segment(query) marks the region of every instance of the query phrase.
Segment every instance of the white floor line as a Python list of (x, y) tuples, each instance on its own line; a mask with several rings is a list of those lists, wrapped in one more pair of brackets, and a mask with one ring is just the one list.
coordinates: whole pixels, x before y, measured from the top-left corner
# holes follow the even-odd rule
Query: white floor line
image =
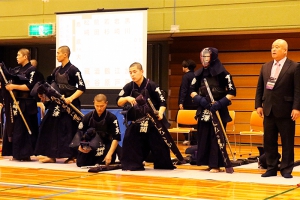
[[(71, 193), (77, 191), (93, 192), (100, 193), (120, 194), (127, 195), (139, 196), (146, 197), (157, 197), (169, 199), (176, 199), (195, 200), (206, 200), (201, 198), (202, 199), (197, 198), (180, 196), (169, 195), (157, 194), (153, 194), (154, 191), (152, 191), (151, 195), (150, 193), (130, 192), (120, 191), (116, 191), (102, 190), (96, 189), (76, 188), (65, 187), (49, 186), (40, 185), (28, 184), (22, 184), (10, 183), (0, 182), (0, 185), (18, 186), (27, 187), (41, 188), (50, 189), (55, 189), (65, 191), (71, 191), (67, 193)], [(50, 196), (59, 196), (54, 194), (53, 194)]]
[[(228, 174), (224, 172), (218, 173), (210, 173), (206, 171), (202, 170), (174, 169), (176, 170), (155, 170), (149, 167), (144, 171), (128, 171), (116, 170), (100, 172), (101, 173), (121, 175), (126, 175), (147, 176), (158, 177), (181, 178), (187, 179), (208, 180), (229, 181), (251, 183), (273, 184), (278, 185), (297, 185), (300, 181), (300, 177), (295, 176), (291, 179), (286, 179), (278, 175), (279, 176), (265, 178), (261, 177), (261, 174), (245, 173), (241, 173), (235, 172), (232, 174)], [(40, 163), (37, 161), (25, 162), (13, 161), (9, 161), (8, 159), (0, 160), (0, 166), (10, 167), (16, 167), (42, 169), (57, 170), (72, 171), (83, 172), (87, 172), (89, 169), (82, 169), (78, 167), (74, 163), (70, 164), (63, 164), (64, 159), (58, 161), (57, 159), (58, 163)], [(235, 168), (240, 168), (257, 169), (257, 163), (251, 163), (253, 164), (243, 165)], [(300, 166), (296, 167), (300, 169)]]

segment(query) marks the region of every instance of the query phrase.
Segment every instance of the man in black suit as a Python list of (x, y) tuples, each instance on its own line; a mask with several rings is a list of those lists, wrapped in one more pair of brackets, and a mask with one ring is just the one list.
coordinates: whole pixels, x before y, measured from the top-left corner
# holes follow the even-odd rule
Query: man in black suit
[(285, 178), (292, 178), (292, 172), (294, 164), (294, 148), (295, 126), (295, 121), (300, 115), (300, 83), (299, 79), (300, 75), (300, 68), (299, 64), (287, 58), (288, 46), (287, 41), (280, 39), (278, 39), (273, 42), (271, 50), (271, 55), (274, 60), (264, 64), (261, 69), (258, 81), (255, 100), (255, 107), (259, 115), (264, 118), (264, 147), (267, 165), (267, 171), (260, 176), (264, 177), (277, 176), (278, 156), (278, 132), (280, 134), (282, 145), (282, 160), (280, 166), (280, 173)]
[[(182, 81), (180, 86), (179, 93), (178, 101), (179, 109), (181, 110), (185, 109), (186, 110), (197, 110), (198, 106), (193, 101), (190, 95), (191, 91), (190, 86), (192, 81), (195, 76), (194, 73), (194, 69), (196, 68), (196, 64), (193, 60), (189, 59), (187, 60), (183, 60), (182, 65), (182, 70), (184, 74), (182, 78)], [(187, 145), (192, 144), (190, 145), (195, 145), (197, 144), (196, 139), (196, 135), (192, 134), (196, 132), (192, 132), (191, 142), (189, 139), (189, 133), (184, 133), (185, 141), (184, 139), (183, 145)], [(180, 125), (183, 126), (185, 125)]]

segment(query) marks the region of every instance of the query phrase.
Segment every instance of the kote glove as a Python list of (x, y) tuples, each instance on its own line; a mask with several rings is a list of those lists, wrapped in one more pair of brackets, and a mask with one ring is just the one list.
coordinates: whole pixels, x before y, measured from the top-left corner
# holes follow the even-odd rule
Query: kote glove
[(225, 97), (224, 97), (218, 101), (214, 102), (211, 107), (210, 110), (212, 112), (216, 112), (216, 111), (221, 109), (222, 108), (226, 107), (231, 104), (231, 101)]

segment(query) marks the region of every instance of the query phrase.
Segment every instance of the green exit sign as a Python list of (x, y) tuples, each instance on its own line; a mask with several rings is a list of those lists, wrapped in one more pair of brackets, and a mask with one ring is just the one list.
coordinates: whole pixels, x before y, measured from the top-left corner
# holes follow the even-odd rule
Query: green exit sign
[(29, 36), (38, 36), (36, 37), (50, 36), (55, 34), (55, 27), (53, 23), (48, 23), (50, 24), (29, 24)]

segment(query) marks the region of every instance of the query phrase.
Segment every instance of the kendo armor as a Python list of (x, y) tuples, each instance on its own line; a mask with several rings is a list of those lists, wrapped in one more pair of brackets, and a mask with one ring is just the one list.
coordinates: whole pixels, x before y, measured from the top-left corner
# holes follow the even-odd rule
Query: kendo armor
[(69, 69), (63, 74), (58, 73), (58, 70), (56, 70), (55, 75), (55, 80), (59, 88), (60, 93), (66, 97), (68, 97), (75, 93), (75, 92), (77, 89), (76, 87), (71, 85), (68, 83), (69, 77), (68, 72), (73, 65), (71, 65)]

